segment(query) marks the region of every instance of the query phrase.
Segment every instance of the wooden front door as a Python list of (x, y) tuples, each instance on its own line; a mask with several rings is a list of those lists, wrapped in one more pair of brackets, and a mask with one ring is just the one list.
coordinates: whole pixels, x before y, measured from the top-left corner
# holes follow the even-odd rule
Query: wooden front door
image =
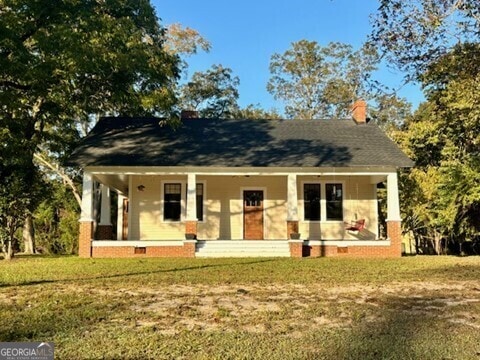
[(244, 239), (249, 240), (259, 240), (263, 239), (264, 230), (263, 207), (264, 198), (263, 197), (263, 191), (259, 190), (245, 190), (243, 194), (244, 208)]

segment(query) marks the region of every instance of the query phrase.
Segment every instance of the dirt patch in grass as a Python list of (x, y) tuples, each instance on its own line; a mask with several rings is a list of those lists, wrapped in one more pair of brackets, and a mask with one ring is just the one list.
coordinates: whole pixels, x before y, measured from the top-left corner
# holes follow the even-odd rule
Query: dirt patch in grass
[[(382, 285), (351, 284), (347, 286), (333, 286), (286, 284), (268, 285), (225, 285), (217, 286), (196, 284), (192, 285), (150, 286), (145, 288), (125, 287), (116, 289), (100, 288), (69, 287), (64, 291), (74, 291), (80, 294), (89, 293), (103, 298), (128, 300), (127, 307), (131, 314), (128, 318), (134, 318), (133, 326), (138, 327), (148, 327), (167, 335), (175, 335), (187, 331), (242, 331), (250, 333), (261, 333), (266, 331), (277, 334), (301, 334), (322, 328), (337, 329), (379, 323), (390, 317), (432, 318), (476, 329), (480, 328), (480, 293), (477, 282), (465, 281), (453, 283), (420, 282), (414, 283), (405, 283), (399, 282)], [(113, 316), (112, 321), (116, 322), (121, 321), (121, 317)]]

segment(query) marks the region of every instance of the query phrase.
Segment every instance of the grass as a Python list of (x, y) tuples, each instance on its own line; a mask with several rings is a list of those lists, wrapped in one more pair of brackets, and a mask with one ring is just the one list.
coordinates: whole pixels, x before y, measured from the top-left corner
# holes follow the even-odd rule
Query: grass
[(0, 262), (0, 341), (55, 341), (57, 359), (344, 359), (480, 359), (480, 257), (411, 257), (391, 260), (343, 259), (81, 259), (74, 257), (31, 257)]

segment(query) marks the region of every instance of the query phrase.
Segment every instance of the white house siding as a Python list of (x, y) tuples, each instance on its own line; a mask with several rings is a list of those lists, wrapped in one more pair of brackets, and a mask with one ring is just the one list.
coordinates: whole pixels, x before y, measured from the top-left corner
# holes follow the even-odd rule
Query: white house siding
[[(297, 176), (297, 182), (298, 186), (299, 230), (303, 239), (318, 240), (358, 239), (360, 235), (364, 238), (372, 239), (377, 238), (378, 228), (378, 221), (376, 191), (376, 184), (370, 184), (370, 176)], [(304, 220), (303, 193), (303, 183), (321, 183), (321, 197), (325, 200), (325, 188), (322, 184), (329, 183), (344, 183), (344, 192), (343, 196), (344, 202), (344, 221), (349, 222), (356, 219), (366, 219), (366, 230), (361, 234), (353, 234), (345, 231), (343, 221), (309, 221)], [(325, 213), (325, 207), (322, 207), (322, 212)]]
[(242, 189), (255, 189), (264, 190), (264, 238), (273, 240), (278, 239), (286, 239), (286, 192), (287, 180), (285, 176), (205, 176), (198, 179), (205, 180), (207, 200), (206, 222), (198, 224), (198, 238), (210, 240), (219, 239), (243, 239), (243, 194)]
[[(184, 185), (186, 182), (186, 177), (180, 176), (132, 176), (132, 186), (129, 193), (130, 197), (130, 203), (131, 221), (129, 231), (129, 240), (163, 240), (184, 239), (185, 230), (185, 226), (183, 222), (163, 222), (163, 212), (161, 196), (163, 192), (162, 187), (162, 181), (171, 182), (183, 181)], [(138, 190), (139, 184), (145, 187), (143, 191)]]
[[(196, 181), (204, 184), (204, 221), (198, 223), (198, 239), (209, 240), (243, 239), (243, 189), (255, 189), (264, 190), (264, 238), (268, 240), (286, 239), (287, 201), (287, 176), (224, 176), (218, 175), (212, 176), (198, 175)], [(299, 231), (303, 239), (356, 239), (354, 235), (345, 233), (343, 222), (312, 222), (304, 221), (303, 206), (303, 183), (343, 182), (345, 186), (344, 193), (344, 220), (348, 220), (365, 218), (369, 238), (377, 237), (377, 215), (376, 184), (370, 184), (370, 176), (339, 176), (335, 177), (297, 176), (298, 189)], [(184, 239), (185, 222), (163, 222), (163, 183), (168, 182), (182, 182), (183, 218), (185, 214), (186, 186), (187, 177), (183, 175), (166, 176), (148, 175), (134, 175), (132, 179), (129, 195), (130, 207), (129, 240), (165, 240)], [(143, 192), (137, 189), (140, 185), (144, 186)]]

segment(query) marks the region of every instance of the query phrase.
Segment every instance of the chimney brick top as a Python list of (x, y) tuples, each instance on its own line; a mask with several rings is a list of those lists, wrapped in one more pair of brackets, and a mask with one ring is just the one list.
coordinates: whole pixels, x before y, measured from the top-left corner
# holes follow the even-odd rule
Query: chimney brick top
[(354, 121), (358, 124), (366, 124), (367, 120), (366, 114), (367, 106), (366, 101), (362, 100), (356, 100), (352, 106), (352, 116)]
[(181, 113), (181, 119), (192, 119), (199, 118), (199, 114), (198, 111), (194, 110), (182, 110)]

